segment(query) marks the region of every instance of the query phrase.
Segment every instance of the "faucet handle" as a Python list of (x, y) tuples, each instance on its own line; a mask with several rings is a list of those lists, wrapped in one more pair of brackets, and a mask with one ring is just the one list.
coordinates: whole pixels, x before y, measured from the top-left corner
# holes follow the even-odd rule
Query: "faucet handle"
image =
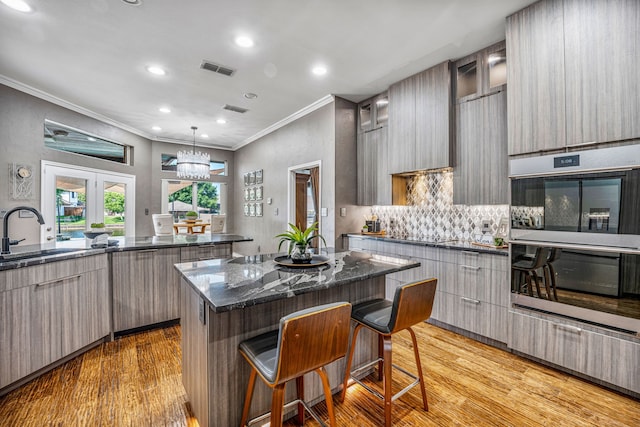
[(16, 245), (25, 240), (27, 239), (25, 238), (21, 238), (23, 239), (15, 240), (9, 240), (9, 245)]

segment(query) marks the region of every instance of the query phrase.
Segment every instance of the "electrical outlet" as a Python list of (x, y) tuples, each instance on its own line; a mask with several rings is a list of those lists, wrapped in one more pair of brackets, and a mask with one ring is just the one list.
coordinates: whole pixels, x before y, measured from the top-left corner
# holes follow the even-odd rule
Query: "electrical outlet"
[(482, 222), (481, 229), (482, 233), (486, 233), (490, 232), (491, 228), (491, 221), (486, 219), (485, 218)]
[(274, 208), (273, 210), (273, 214), (274, 216), (278, 216), (279, 210), (278, 212), (278, 208)]
[(340, 208), (340, 216), (342, 217), (346, 217), (347, 211), (347, 209), (343, 207), (344, 208)]

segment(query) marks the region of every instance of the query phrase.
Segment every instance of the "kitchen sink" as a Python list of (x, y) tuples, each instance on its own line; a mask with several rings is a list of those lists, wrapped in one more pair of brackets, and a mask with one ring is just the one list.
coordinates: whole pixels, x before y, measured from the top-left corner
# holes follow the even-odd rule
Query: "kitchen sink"
[(14, 253), (10, 254), (6, 254), (0, 255), (0, 262), (6, 262), (23, 260), (58, 255), (75, 252), (80, 252), (85, 251), (85, 249), (75, 248), (56, 248), (52, 249), (47, 249), (35, 251)]

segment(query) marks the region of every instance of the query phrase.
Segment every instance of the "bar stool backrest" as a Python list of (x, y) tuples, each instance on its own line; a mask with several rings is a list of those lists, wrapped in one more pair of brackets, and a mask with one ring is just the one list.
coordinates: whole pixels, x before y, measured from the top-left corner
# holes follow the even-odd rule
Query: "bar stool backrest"
[(299, 311), (284, 317), (280, 320), (279, 335), (278, 339), (276, 376), (274, 384), (280, 384), (297, 377), (304, 373), (312, 371), (345, 356), (347, 350), (350, 328), (351, 304), (346, 302), (323, 305)]
[(431, 314), (436, 291), (437, 281), (436, 277), (427, 280), (406, 284), (397, 288), (394, 297), (389, 326), (391, 334), (410, 327), (429, 318)]
[(539, 247), (536, 249), (536, 253), (532, 263), (531, 269), (535, 270), (540, 268), (546, 264), (548, 259), (551, 248), (545, 247)]

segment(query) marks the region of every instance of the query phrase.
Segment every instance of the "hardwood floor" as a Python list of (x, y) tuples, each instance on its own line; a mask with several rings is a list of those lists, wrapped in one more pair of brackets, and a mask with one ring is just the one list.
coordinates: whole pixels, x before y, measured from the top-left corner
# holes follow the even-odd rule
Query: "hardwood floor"
[[(429, 412), (420, 411), (420, 389), (414, 388), (394, 403), (394, 426), (637, 426), (640, 422), (640, 401), (616, 393), (431, 325), (424, 324), (414, 328), (418, 337), (429, 400)], [(180, 328), (176, 326), (124, 337), (96, 348), (31, 382), (0, 399), (0, 426), (198, 426), (197, 422), (190, 413), (180, 378)], [(338, 425), (365, 427), (382, 425), (383, 412), (379, 403), (358, 385), (349, 387), (345, 403), (341, 404), (335, 399)], [(409, 334), (403, 333), (394, 336), (394, 362), (415, 372)], [(394, 390), (398, 389), (408, 382), (400, 372), (394, 370)], [(323, 402), (315, 407), (325, 417), (325, 406)], [(306, 426), (317, 426), (316, 421), (308, 420)]]

